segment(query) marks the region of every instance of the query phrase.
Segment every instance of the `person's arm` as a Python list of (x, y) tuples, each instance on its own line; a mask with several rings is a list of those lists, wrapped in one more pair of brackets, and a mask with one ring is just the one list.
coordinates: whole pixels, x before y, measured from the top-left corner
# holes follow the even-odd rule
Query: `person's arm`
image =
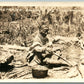
[(47, 49), (46, 48), (41, 46), (37, 46), (33, 49), (37, 52), (43, 52)]

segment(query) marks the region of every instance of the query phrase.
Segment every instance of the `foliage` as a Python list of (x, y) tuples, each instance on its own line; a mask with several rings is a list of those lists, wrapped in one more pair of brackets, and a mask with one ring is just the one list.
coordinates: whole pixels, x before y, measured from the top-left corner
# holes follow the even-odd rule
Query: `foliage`
[[(6, 43), (11, 44), (17, 44), (23, 46), (27, 46), (31, 45), (33, 38), (34, 34), (38, 29), (38, 27), (40, 23), (43, 19), (44, 22), (47, 18), (48, 22), (49, 23), (45, 23), (50, 27), (50, 34), (54, 36), (56, 35), (67, 36), (77, 36), (77, 33), (79, 33), (83, 34), (84, 30), (83, 26), (84, 24), (84, 15), (82, 9), (83, 8), (77, 7), (67, 7), (64, 11), (65, 7), (61, 8), (63, 7), (50, 7), (46, 9), (45, 7), (33, 7), (33, 6), (31, 7), (27, 6), (29, 7), (24, 7), (16, 6), (14, 7), (10, 6), (12, 7), (8, 6), (10, 7), (5, 6), (1, 6), (0, 9), (3, 9), (1, 10), (0, 11), (0, 43), (2, 44)], [(79, 10), (81, 11), (76, 11)], [(9, 10), (10, 9), (12, 10)]]

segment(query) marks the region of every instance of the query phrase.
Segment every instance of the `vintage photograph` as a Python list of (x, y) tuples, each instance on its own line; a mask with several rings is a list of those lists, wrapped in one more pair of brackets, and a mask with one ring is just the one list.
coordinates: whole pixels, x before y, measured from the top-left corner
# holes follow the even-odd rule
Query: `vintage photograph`
[(80, 6), (60, 6), (62, 5), (56, 6), (35, 6), (27, 6), (29, 5), (23, 6), (18, 6), (0, 6), (0, 78), (1, 80), (6, 79), (51, 79), (83, 79), (84, 77), (84, 7)]

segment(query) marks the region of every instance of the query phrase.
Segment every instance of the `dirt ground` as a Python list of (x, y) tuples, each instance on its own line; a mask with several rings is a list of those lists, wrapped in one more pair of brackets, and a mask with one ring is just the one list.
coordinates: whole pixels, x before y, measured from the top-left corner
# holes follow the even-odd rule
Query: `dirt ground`
[[(79, 47), (76, 45), (74, 45), (74, 42), (76, 41), (71, 42), (69, 39), (69, 43), (68, 41), (66, 42), (61, 41), (53, 46), (57, 48), (59, 46), (60, 49), (62, 49), (62, 57), (67, 60), (69, 61), (69, 63), (73, 65), (72, 67), (68, 66), (64, 66), (56, 67), (57, 66), (48, 69), (48, 76), (44, 78), (41, 79), (69, 79), (67, 78), (73, 79), (73, 78), (77, 79), (81, 78), (80, 79), (84, 78), (84, 50)], [(38, 78), (33, 78), (32, 73), (32, 68), (28, 66), (25, 58), (26, 58), (28, 51), (29, 48), (27, 47), (23, 47), (15, 45), (11, 45), (5, 44), (7, 45), (0, 45), (0, 61), (1, 61), (7, 58), (12, 55), (14, 56), (14, 59), (10, 65), (10, 66), (7, 67), (4, 71), (0, 71), (0, 79), (36, 79)], [(61, 59), (60, 60), (61, 60), (61, 63), (65, 63), (68, 64)], [(11, 65), (14, 65), (14, 67), (11, 67)], [(69, 44), (70, 41), (71, 44)], [(8, 70), (6, 69), (9, 68)], [(59, 62), (58, 60), (57, 62)], [(56, 63), (56, 60), (55, 61)]]

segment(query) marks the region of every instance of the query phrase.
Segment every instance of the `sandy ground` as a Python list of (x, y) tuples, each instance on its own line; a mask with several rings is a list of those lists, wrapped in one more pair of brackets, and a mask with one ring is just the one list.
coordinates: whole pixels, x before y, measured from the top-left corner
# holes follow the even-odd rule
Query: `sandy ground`
[[(56, 46), (54, 47), (59, 46), (59, 48), (63, 49), (62, 53), (62, 57), (69, 61), (73, 66), (73, 67), (66, 66), (54, 67), (50, 69), (48, 69), (48, 76), (45, 78), (41, 78), (44, 79), (69, 79), (67, 78), (73, 79), (73, 78), (77, 79), (81, 78), (80, 79), (84, 78), (84, 50), (82, 50), (82, 49), (78, 47), (73, 45), (69, 46), (66, 45), (61, 43), (62, 44), (57, 44), (53, 46)], [(7, 58), (12, 55), (14, 56), (14, 59), (10, 65), (14, 65), (15, 67), (5, 72), (4, 71), (0, 71), (0, 79), (36, 79), (38, 78), (33, 78), (32, 74), (32, 70), (31, 67), (30, 67), (26, 65), (27, 63), (25, 58), (26, 58), (28, 51), (29, 48), (25, 47), (21, 47), (16, 45), (9, 45), (5, 44), (7, 45), (0, 45), (0, 61), (3, 62), (1, 61)], [(63, 59), (61, 62), (65, 63), (64, 62)]]

